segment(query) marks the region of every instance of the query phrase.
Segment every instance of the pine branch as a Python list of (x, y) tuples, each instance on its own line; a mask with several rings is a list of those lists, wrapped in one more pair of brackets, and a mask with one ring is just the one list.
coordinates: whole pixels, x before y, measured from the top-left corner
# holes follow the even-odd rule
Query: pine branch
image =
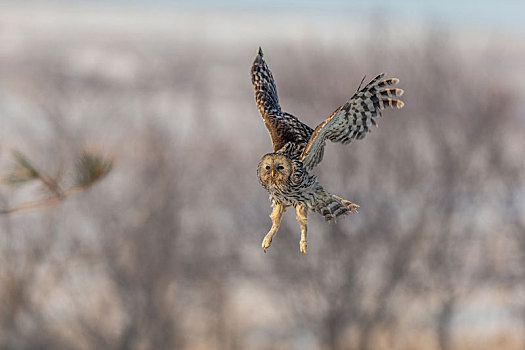
[(31, 181), (38, 180), (42, 182), (53, 194), (47, 197), (19, 204), (15, 206), (0, 210), (0, 215), (3, 215), (31, 210), (42, 207), (56, 204), (73, 195), (81, 193), (85, 191), (108, 174), (112, 168), (112, 161), (105, 158), (97, 154), (85, 151), (79, 157), (75, 164), (75, 183), (64, 190), (58, 185), (58, 180), (39, 170), (20, 152), (14, 150), (13, 155), (16, 164), (12, 173), (5, 177), (5, 181), (11, 185), (20, 185)]
[(71, 195), (79, 193), (84, 191), (88, 188), (84, 188), (77, 186), (73, 186), (58, 194), (54, 194), (45, 198), (37, 200), (26, 202), (6, 209), (0, 210), (0, 214), (11, 214), (11, 213), (27, 211), (41, 207), (47, 206), (51, 205), (56, 204), (64, 200)]

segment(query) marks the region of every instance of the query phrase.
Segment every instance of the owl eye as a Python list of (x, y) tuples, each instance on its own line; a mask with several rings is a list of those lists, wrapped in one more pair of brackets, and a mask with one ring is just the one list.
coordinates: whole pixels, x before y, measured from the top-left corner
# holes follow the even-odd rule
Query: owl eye
[(267, 170), (271, 169), (270, 168), (270, 166), (268, 165), (264, 168)]
[(283, 170), (285, 168), (281, 165), (280, 165), (276, 168), (279, 170)]

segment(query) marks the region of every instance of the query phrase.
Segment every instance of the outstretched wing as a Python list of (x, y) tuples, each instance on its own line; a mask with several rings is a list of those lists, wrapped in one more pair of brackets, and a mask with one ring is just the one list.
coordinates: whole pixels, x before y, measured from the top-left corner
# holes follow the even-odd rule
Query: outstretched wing
[(371, 81), (364, 87), (355, 93), (345, 104), (341, 106), (328, 118), (317, 127), (311, 136), (300, 158), (305, 168), (309, 170), (321, 162), (323, 156), (324, 148), (327, 139), (333, 142), (340, 142), (344, 144), (348, 144), (353, 140), (359, 140), (365, 138), (372, 125), (378, 126), (373, 118), (381, 115), (381, 111), (387, 107), (398, 108), (402, 108), (405, 104), (400, 100), (394, 97), (403, 95), (403, 90), (389, 87), (399, 82), (398, 78), (393, 78), (381, 80), (386, 73), (381, 73)]
[(274, 151), (275, 153), (290, 142), (294, 144), (306, 144), (314, 130), (312, 129), (292, 115), (282, 112), (279, 104), (276, 87), (272, 74), (263, 58), (263, 53), (260, 47), (258, 53), (253, 63), (251, 70), (251, 79), (254, 87), (256, 104), (271, 137)]

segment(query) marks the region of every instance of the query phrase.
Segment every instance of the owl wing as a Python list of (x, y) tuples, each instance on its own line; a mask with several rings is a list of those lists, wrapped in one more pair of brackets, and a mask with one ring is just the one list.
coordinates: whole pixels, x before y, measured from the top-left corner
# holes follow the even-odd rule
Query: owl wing
[(346, 103), (335, 110), (330, 117), (316, 127), (300, 157), (304, 167), (309, 170), (321, 162), (323, 156), (324, 148), (327, 139), (333, 142), (339, 142), (347, 144), (354, 140), (364, 139), (369, 132), (372, 125), (378, 126), (373, 118), (381, 115), (381, 111), (387, 107), (398, 108), (402, 108), (404, 103), (394, 97), (403, 95), (403, 90), (389, 87), (399, 82), (398, 78), (393, 78), (381, 80), (386, 73), (382, 73), (377, 76), (364, 87), (356, 92)]
[(313, 131), (310, 127), (298, 120), (297, 118), (290, 114), (282, 112), (278, 99), (276, 87), (272, 74), (263, 58), (263, 53), (260, 47), (258, 53), (253, 63), (251, 70), (251, 78), (255, 93), (255, 98), (258, 109), (264, 121), (271, 138), (274, 151), (275, 153), (290, 142), (297, 144), (306, 144), (310, 137)]

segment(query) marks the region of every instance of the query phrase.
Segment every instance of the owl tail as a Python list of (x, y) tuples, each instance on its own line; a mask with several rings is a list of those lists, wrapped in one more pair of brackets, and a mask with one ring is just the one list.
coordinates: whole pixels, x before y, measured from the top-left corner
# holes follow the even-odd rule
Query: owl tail
[(347, 215), (351, 213), (357, 213), (358, 211), (359, 205), (355, 204), (336, 195), (331, 194), (323, 191), (320, 195), (320, 200), (317, 207), (315, 208), (317, 212), (324, 216), (326, 221), (329, 221), (338, 217), (342, 215)]

